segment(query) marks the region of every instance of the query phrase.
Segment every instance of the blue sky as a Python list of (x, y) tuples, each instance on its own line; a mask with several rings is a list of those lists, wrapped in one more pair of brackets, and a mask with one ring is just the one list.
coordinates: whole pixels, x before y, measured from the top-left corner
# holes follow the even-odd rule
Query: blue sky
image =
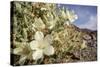
[(74, 5), (64, 4), (60, 4), (59, 7), (63, 7), (64, 5), (64, 7), (69, 9), (70, 10), (74, 10), (77, 15), (78, 15), (78, 19), (72, 24), (74, 24), (79, 27), (81, 28), (85, 28), (93, 30), (97, 30), (97, 7), (95, 6), (79, 5)]

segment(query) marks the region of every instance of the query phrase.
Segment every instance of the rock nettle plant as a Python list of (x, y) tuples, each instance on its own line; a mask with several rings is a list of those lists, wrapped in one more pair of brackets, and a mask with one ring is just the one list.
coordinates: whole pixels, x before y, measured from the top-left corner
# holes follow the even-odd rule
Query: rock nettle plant
[[(90, 35), (85, 32), (80, 31), (79, 29), (72, 24), (74, 21), (78, 19), (78, 17), (73, 10), (70, 10), (63, 7), (64, 8), (60, 8), (56, 5), (58, 4), (48, 3), (42, 3), (36, 2), (38, 3), (29, 2), (15, 1), (11, 3), (11, 13), (12, 11), (11, 18), (11, 37), (12, 35), (11, 42), (11, 56), (13, 60), (12, 59), (12, 64), (14, 65), (18, 65), (35, 64), (41, 64), (54, 63), (58, 63), (80, 61), (91, 60), (92, 57), (92, 60), (96, 60), (96, 54), (91, 57), (92, 54), (87, 55), (90, 57), (84, 58), (84, 57), (81, 52), (83, 51), (84, 56), (85, 54), (84, 50), (88, 50), (89, 53), (93, 52), (92, 50), (92, 49), (95, 50), (94, 53), (96, 53), (96, 50), (95, 48), (90, 48), (87, 46), (88, 42), (82, 37), (86, 35)], [(94, 34), (93, 36), (95, 37)]]

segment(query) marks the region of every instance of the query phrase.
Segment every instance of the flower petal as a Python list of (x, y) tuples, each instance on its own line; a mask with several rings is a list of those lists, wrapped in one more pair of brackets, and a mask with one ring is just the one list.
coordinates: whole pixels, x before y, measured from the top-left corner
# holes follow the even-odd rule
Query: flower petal
[(67, 11), (67, 15), (69, 20), (71, 23), (78, 19), (78, 17), (75, 13), (74, 11)]
[(40, 29), (44, 29), (45, 27), (45, 25), (41, 18), (35, 18), (35, 23), (34, 21), (33, 27), (37, 28), (39, 30)]
[(37, 49), (38, 45), (38, 43), (35, 39), (34, 41), (30, 42), (30, 48), (33, 50)]
[(54, 50), (53, 46), (49, 46), (44, 49), (44, 54), (50, 56), (48, 55), (53, 55), (54, 54)]
[(33, 53), (32, 56), (34, 60), (37, 60), (43, 57), (43, 51), (38, 49), (38, 50)]
[(35, 34), (35, 39), (38, 40), (42, 40), (44, 37), (43, 33), (39, 31), (38, 30)]
[(23, 49), (24, 48), (19, 47), (17, 49), (16, 47), (13, 51), (14, 54), (20, 55), (22, 53)]
[(48, 35), (43, 39), (50, 44), (52, 44), (53, 38), (51, 35)]

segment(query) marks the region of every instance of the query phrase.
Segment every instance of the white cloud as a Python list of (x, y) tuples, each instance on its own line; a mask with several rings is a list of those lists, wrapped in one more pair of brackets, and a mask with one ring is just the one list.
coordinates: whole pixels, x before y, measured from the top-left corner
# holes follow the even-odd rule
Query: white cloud
[(93, 16), (92, 14), (89, 19), (89, 21), (88, 21), (83, 24), (79, 25), (80, 28), (85, 28), (93, 30), (97, 30), (97, 15)]

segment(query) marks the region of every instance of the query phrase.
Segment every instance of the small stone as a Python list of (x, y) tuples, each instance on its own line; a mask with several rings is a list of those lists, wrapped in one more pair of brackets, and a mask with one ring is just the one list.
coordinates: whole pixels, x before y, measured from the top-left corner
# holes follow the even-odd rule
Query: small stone
[(91, 35), (90, 37), (87, 33), (87, 35), (84, 35), (83, 38), (87, 40), (91, 39)]

